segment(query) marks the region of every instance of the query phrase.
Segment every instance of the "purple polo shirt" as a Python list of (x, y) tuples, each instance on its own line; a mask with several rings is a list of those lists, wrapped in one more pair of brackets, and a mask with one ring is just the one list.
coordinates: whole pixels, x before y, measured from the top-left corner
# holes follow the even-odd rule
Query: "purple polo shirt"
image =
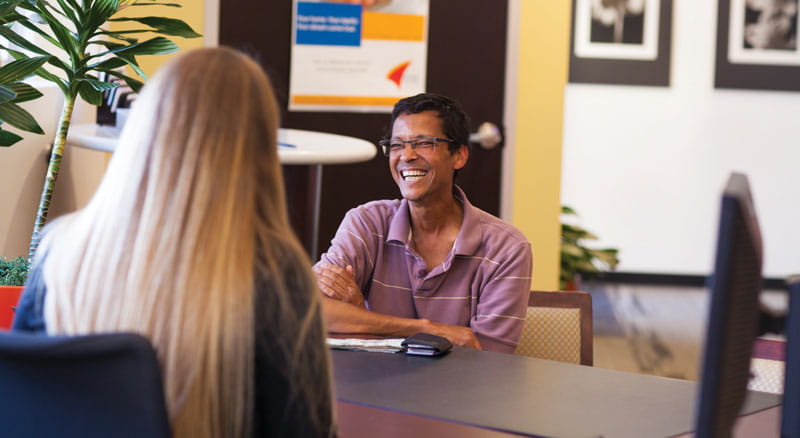
[(373, 201), (350, 210), (343, 220), (327, 252), (322, 255), (319, 263), (328, 263), (342, 267), (353, 265), (356, 282), (363, 292), (369, 309), (380, 313), (409, 318), (424, 318), (435, 322), (471, 327), (485, 350), (513, 353), (518, 342), (524, 321), (531, 284), (532, 261), (531, 246), (523, 234), (511, 225), (471, 205), (461, 189), (455, 185), (454, 196), (464, 205), (464, 218), (453, 248), (442, 264), (427, 272), (425, 261), (410, 248), (411, 236), (409, 208), (407, 200), (389, 200)]

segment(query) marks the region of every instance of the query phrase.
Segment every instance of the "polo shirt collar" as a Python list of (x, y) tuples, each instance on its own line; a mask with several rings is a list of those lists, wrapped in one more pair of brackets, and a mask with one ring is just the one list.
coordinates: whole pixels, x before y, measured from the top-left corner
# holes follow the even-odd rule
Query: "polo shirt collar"
[(399, 207), (395, 213), (390, 225), (389, 231), (386, 237), (386, 242), (396, 241), (408, 246), (411, 234), (410, 221), (410, 214), (408, 202), (406, 199), (401, 199)]
[[(453, 194), (462, 204), (464, 213), (461, 228), (454, 244), (454, 254), (470, 255), (475, 253), (479, 246), (482, 240), (480, 223), (480, 219), (476, 209), (472, 206), (461, 188), (454, 184)], [(389, 231), (386, 238), (386, 242), (395, 241), (400, 242), (407, 246), (409, 244), (411, 235), (409, 206), (407, 199), (402, 199), (399, 207), (392, 219)], [(450, 256), (445, 263), (449, 265)]]
[(482, 241), (480, 219), (477, 209), (473, 207), (460, 187), (454, 185), (454, 195), (462, 202), (464, 213), (461, 228), (454, 244), (454, 253), (461, 255), (471, 255), (475, 253), (479, 247)]

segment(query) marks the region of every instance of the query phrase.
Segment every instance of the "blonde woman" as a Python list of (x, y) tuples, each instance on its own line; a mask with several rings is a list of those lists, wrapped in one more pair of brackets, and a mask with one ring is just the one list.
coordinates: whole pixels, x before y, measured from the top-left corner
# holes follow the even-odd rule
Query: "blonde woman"
[(270, 83), (258, 64), (232, 49), (214, 48), (188, 52), (169, 63), (142, 90), (97, 193), (85, 208), (52, 224), (43, 240), (18, 310), (15, 328), (69, 335), (121, 331), (141, 332), (151, 340), (161, 360), (166, 399), (175, 436), (211, 437), (268, 436), (324, 436), (333, 434), (330, 374), (317, 286), (309, 262), (288, 224), (281, 170), (277, 154), (278, 110)]

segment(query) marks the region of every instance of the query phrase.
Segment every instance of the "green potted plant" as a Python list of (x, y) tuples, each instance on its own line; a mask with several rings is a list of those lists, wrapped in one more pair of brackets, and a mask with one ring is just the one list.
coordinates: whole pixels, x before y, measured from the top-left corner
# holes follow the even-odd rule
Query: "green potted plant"
[[(40, 63), (32, 72), (43, 79), (54, 83), (63, 92), (64, 102), (55, 137), (33, 229), (28, 259), (32, 260), (39, 243), (42, 229), (46, 222), (55, 184), (59, 173), (74, 106), (78, 97), (93, 105), (102, 105), (103, 91), (116, 87), (118, 83), (99, 81), (97, 74), (102, 72), (124, 82), (136, 92), (140, 89), (146, 77), (135, 58), (140, 55), (168, 54), (177, 51), (178, 47), (163, 35), (193, 38), (201, 36), (182, 20), (154, 16), (132, 17), (116, 15), (122, 8), (151, 5), (181, 7), (176, 3), (159, 3), (154, 0), (0, 0), (0, 35), (13, 45), (0, 45), (0, 49), (28, 67)], [(8, 102), (0, 104), (0, 120), (12, 123), (15, 107), (5, 106)], [(109, 22), (127, 22), (134, 25), (131, 29), (110, 31), (104, 28)], [(42, 39), (47, 44), (37, 44), (19, 33), (22, 29)], [(30, 116), (30, 132), (41, 132), (41, 128)], [(145, 33), (158, 35), (141, 41), (137, 37)], [(121, 72), (122, 67), (129, 67), (136, 77)], [(6, 143), (16, 139), (0, 132), (0, 139), (6, 138)], [(4, 90), (0, 89), (0, 100)]]
[(13, 306), (15, 306), (21, 294), (28, 270), (28, 260), (24, 257), (20, 257), (10, 260), (0, 256), (0, 331), (9, 329), (13, 320)]
[(568, 222), (572, 222), (571, 218), (577, 217), (577, 213), (571, 208), (567, 206), (562, 206), (561, 251), (560, 284), (561, 290), (576, 290), (580, 288), (580, 278), (588, 278), (596, 275), (603, 270), (613, 270), (619, 262), (617, 249), (612, 248), (596, 249), (586, 246), (585, 241), (598, 240), (595, 235), (579, 226)]

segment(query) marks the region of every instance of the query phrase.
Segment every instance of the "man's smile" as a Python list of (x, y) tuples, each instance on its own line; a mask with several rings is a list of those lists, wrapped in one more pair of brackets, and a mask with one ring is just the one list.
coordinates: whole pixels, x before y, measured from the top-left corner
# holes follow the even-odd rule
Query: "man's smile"
[(409, 182), (413, 182), (418, 180), (422, 178), (427, 175), (428, 171), (419, 169), (410, 169), (408, 170), (400, 170), (400, 174), (404, 181)]

